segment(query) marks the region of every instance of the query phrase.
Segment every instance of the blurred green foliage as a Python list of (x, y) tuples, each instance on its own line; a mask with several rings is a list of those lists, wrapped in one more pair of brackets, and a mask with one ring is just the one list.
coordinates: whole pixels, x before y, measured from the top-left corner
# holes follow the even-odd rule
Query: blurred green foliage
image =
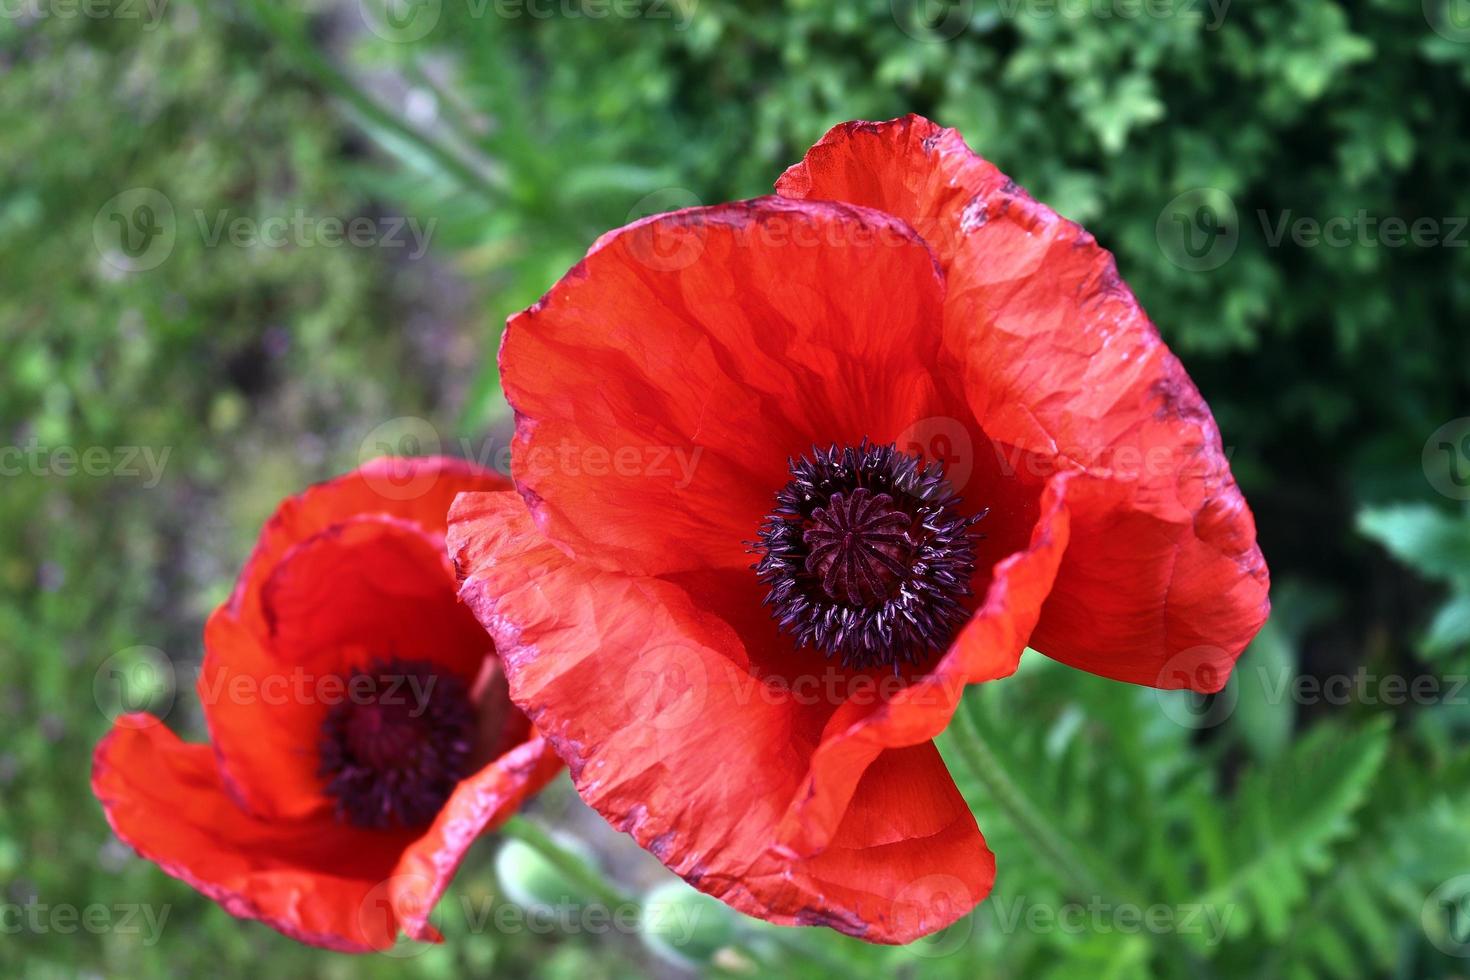
[[(43, 451), (43, 471), (0, 476), (0, 902), (146, 903), (172, 910), (159, 944), (116, 931), (0, 934), (0, 965), (31, 976), (216, 974), (621, 976), (674, 967), (633, 941), (479, 932), (448, 921), (449, 944), (407, 959), (350, 959), (307, 949), (227, 914), (113, 842), (86, 787), (89, 751), (108, 723), (91, 681), (115, 653), (143, 645), (167, 650), (181, 679), (169, 724), (201, 737), (188, 683), (202, 624), (278, 497), (357, 462), (364, 434), (397, 415), (428, 418), (448, 444), (501, 432), (505, 419), (492, 357), (500, 322), (549, 287), (601, 232), (651, 212), (760, 194), (834, 122), (920, 112), (953, 127), (1035, 195), (1094, 231), (1212, 403), (1253, 507), (1278, 587), (1275, 614), (1225, 694), (1207, 705), (1109, 683), (1031, 657), (1018, 677), (974, 693), (943, 747), (1001, 862), (996, 896), (952, 930), (903, 951), (739, 921), (714, 968), (736, 973), (974, 976), (1436, 976), (1456, 973), (1434, 889), (1470, 868), (1464, 699), (1327, 698), (1308, 682), (1345, 676), (1451, 678), (1467, 668), (1468, 532), (1420, 461), (1426, 437), (1470, 405), (1470, 251), (1461, 221), (1470, 213), (1470, 37), (1448, 3), (977, 0), (952, 4), (672, 0), (631, 4), (442, 0), (428, 33), (406, 42), (371, 0), (354, 3), (113, 3), (107, 16), (61, 16), (56, 2), (5, 9), (0, 36), (0, 446), (168, 450), (161, 475), (64, 476)], [(393, 248), (248, 246), (209, 240), (218, 221), (298, 215), (321, 217), (408, 215), (433, 232), (426, 260)], [(177, 241), (158, 267), (131, 272), (106, 249), (111, 199), (138, 186), (155, 189), (172, 207)], [(1159, 232), (1173, 200), (1206, 189), (1236, 233), (1234, 251), (1212, 269), (1187, 268)], [(1439, 245), (1391, 245), (1359, 225), (1340, 247), (1275, 230), (1359, 215), (1436, 222)], [(1119, 928), (1120, 907), (1201, 907), (1223, 917), (1220, 932)], [(1027, 914), (1103, 903), (1104, 928), (1037, 927)], [(499, 892), (486, 849), (471, 855), (454, 896)], [(565, 784), (543, 802), (547, 819), (574, 820)], [(972, 727), (987, 751), (977, 758), (959, 736)]]
[(1470, 562), (1470, 511), (1453, 517), (1427, 503), (1366, 508), (1358, 515), (1361, 532), (1382, 544), (1390, 553), (1424, 577), (1444, 583), (1449, 588), (1449, 596), (1435, 613), (1420, 644), (1422, 654), (1431, 661), (1447, 662), (1460, 671), (1470, 666)]

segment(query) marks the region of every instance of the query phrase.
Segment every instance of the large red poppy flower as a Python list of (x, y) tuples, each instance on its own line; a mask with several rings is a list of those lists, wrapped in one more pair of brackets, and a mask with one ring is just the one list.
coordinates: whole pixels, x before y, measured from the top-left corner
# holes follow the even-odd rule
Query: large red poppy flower
[(778, 196), (654, 216), (609, 234), (538, 304), (511, 319), (500, 354), (504, 388), (519, 418), (513, 468), (520, 494), (469, 494), (456, 501), (448, 531), (465, 598), (498, 642), (514, 699), (566, 758), (582, 797), (688, 881), (745, 912), (783, 924), (823, 924), (875, 942), (904, 942), (953, 922), (990, 891), (995, 862), (932, 742), (950, 720), (964, 686), (1011, 674), (1025, 646), (1106, 677), (1164, 688), (1218, 689), (1268, 613), (1267, 572), (1208, 408), (1091, 235), (1029, 197), (951, 131), (916, 117), (837, 126), (778, 182)]
[(241, 917), (257, 919), (302, 942), (347, 951), (385, 950), (401, 931), (419, 940), (438, 940), (428, 916), (476, 834), (504, 819), (557, 772), (560, 761), (506, 696), (504, 676), (488, 636), (456, 597), (454, 575), (443, 548), (447, 509), (457, 492), (503, 490), (508, 480), (460, 461), (435, 458), (379, 461), (285, 501), (267, 524), (231, 596), (208, 620), (199, 690), (213, 744), (184, 744), (152, 715), (123, 715), (96, 749), (92, 785), (115, 832), (141, 854)]

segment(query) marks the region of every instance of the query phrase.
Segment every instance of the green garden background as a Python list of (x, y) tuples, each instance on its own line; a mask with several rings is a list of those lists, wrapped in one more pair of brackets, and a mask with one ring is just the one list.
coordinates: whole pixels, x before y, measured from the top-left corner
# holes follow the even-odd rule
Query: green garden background
[[(1470, 92), (1470, 9), (1463, 0), (865, 0), (287, 0), (0, 0), (0, 971), (9, 976), (551, 977), (720, 976), (1424, 978), (1470, 975)], [(204, 737), (191, 685), (203, 625), (278, 499), (388, 448), (503, 460), (510, 430), (493, 359), (504, 317), (537, 298), (603, 231), (656, 211), (759, 195), (833, 123), (915, 111), (953, 127), (1029, 191), (1097, 234), (1213, 407), (1272, 569), (1274, 613), (1225, 693), (1207, 701), (1107, 682), (1028, 655), (1018, 677), (971, 692), (961, 720), (1018, 794), (1011, 801), (963, 784), (1001, 866), (995, 894), (967, 920), (909, 948), (870, 947), (825, 931), (778, 929), (703, 906), (697, 938), (478, 923), (464, 912), (573, 890), (491, 836), (475, 847), (439, 915), (447, 943), (361, 959), (310, 949), (228, 914), (115, 841), (88, 789), (90, 754), (116, 706), (115, 678), (155, 686), (173, 729)], [(627, 896), (671, 895), (668, 873), (584, 808), (564, 778), (536, 803), (529, 818), (573, 843)], [(127, 907), (165, 914), (157, 930), (119, 920)], [(102, 906), (91, 928), (51, 913)], [(960, 761), (970, 744), (950, 737), (943, 750)]]

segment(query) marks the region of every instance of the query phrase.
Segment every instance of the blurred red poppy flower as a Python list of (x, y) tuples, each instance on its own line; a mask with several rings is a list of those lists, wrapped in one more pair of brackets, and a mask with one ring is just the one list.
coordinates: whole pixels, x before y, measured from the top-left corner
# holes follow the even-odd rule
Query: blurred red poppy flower
[(476, 834), (504, 819), (557, 772), (559, 760), (507, 697), (504, 676), (489, 637), (456, 597), (455, 582), (444, 548), (446, 510), (457, 492), (504, 490), (505, 478), (454, 459), (381, 459), (284, 502), (265, 527), (232, 595), (208, 620), (199, 690), (212, 744), (184, 744), (152, 715), (123, 715), (95, 750), (92, 785), (116, 834), (140, 853), (241, 917), (257, 919), (300, 941), (347, 952), (390, 948), (401, 930), (417, 940), (438, 940), (428, 916)]
[(837, 126), (779, 180), (775, 197), (654, 216), (608, 234), (539, 303), (511, 319), (500, 356), (504, 387), (519, 419), (512, 466), (520, 494), (467, 494), (454, 503), (448, 538), (467, 601), (497, 641), (514, 699), (566, 759), (582, 797), (688, 881), (747, 913), (784, 924), (821, 924), (876, 942), (905, 942), (950, 924), (991, 890), (995, 862), (931, 739), (947, 726), (965, 685), (1011, 674), (1025, 646), (1108, 678), (1161, 687), (1216, 691), (1268, 614), (1267, 571), (1208, 408), (1091, 235), (1034, 200), (948, 130), (914, 116)]

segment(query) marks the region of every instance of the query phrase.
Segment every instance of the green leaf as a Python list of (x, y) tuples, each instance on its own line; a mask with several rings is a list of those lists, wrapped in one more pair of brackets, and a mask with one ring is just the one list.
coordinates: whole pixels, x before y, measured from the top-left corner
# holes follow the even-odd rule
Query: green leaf
[(1398, 559), (1425, 577), (1446, 580), (1470, 580), (1470, 519), (1452, 517), (1429, 505), (1412, 504), (1365, 509), (1358, 515), (1358, 527), (1361, 533), (1381, 544)]
[(1418, 749), (1398, 749), (1360, 819), (1363, 829), (1348, 849), (1337, 854), (1332, 872), (1314, 884), (1311, 900), (1295, 915), (1291, 932), (1273, 950), (1256, 974), (1268, 980), (1277, 977), (1329, 978), (1348, 980), (1367, 975), (1391, 975), (1401, 964), (1405, 948), (1425, 942), (1419, 917), (1426, 897), (1434, 888), (1470, 862), (1470, 756), (1462, 754), (1439, 766), (1426, 765)]
[(1435, 658), (1441, 658), (1470, 645), (1470, 594), (1461, 593), (1455, 596), (1439, 609), (1430, 625), (1428, 633), (1424, 641), (1424, 653)]
[(1334, 724), (1320, 724), (1277, 760), (1246, 773), (1229, 809), (1202, 817), (1227, 839), (1232, 859), (1224, 877), (1213, 880), (1201, 900), (1207, 906), (1223, 909), (1237, 906), (1229, 925), (1234, 935), (1257, 923), (1274, 942), (1290, 932), (1292, 912), (1308, 897), (1308, 879), (1330, 867), (1329, 846), (1352, 831), (1352, 814), (1362, 803), (1385, 755), (1389, 720), (1382, 718), (1360, 731), (1349, 732)]
[(1297, 675), (1297, 659), (1294, 646), (1285, 629), (1274, 618), (1268, 621), (1246, 651), (1236, 669), (1232, 682), (1237, 688), (1237, 702), (1229, 722), (1231, 732), (1243, 740), (1257, 759), (1268, 761), (1277, 757), (1289, 742), (1294, 721), (1295, 705), (1291, 698), (1283, 695)]

